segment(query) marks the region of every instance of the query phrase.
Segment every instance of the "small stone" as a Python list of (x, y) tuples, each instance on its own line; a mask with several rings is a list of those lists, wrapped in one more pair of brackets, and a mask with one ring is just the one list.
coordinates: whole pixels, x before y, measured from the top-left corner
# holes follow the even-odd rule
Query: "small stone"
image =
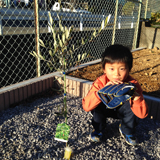
[(150, 73), (149, 71), (149, 76), (153, 75), (153, 74), (152, 70)]

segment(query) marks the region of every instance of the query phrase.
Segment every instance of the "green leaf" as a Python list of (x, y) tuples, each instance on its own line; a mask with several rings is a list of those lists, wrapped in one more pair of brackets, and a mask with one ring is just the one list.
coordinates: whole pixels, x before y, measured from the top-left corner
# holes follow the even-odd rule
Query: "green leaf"
[(61, 65), (62, 67), (63, 63), (63, 59), (60, 59), (59, 62)]
[(63, 33), (62, 36), (62, 41), (64, 45), (65, 42), (65, 33)]
[(37, 54), (35, 54), (34, 50), (32, 54), (32, 52), (29, 52), (32, 56), (37, 57), (38, 57)]
[(94, 31), (92, 35), (95, 37), (96, 37), (96, 29), (94, 27)]
[(49, 62), (47, 62), (47, 65), (50, 69), (51, 72), (53, 70), (53, 66), (51, 66)]
[(65, 25), (65, 34), (67, 40), (69, 37), (69, 31), (67, 27)]
[(56, 52), (57, 43), (55, 39), (54, 42), (54, 49)]
[(62, 46), (62, 42), (58, 33), (59, 46), (62, 48), (63, 44)]
[(40, 44), (41, 46), (46, 48), (46, 47), (41, 39), (39, 39)]
[(45, 58), (40, 54), (39, 53), (39, 57), (41, 60), (45, 60)]
[(56, 42), (56, 32), (55, 34), (54, 29), (52, 33), (53, 34), (53, 38)]
[(72, 47), (73, 51), (75, 48), (75, 46), (73, 44)]
[(103, 26), (103, 22), (102, 20), (101, 26), (98, 32), (99, 34), (101, 31)]
[(51, 48), (51, 42), (49, 42), (49, 48)]
[(59, 40), (59, 44), (62, 49), (63, 44), (62, 46), (62, 42), (63, 41)]
[(83, 37), (82, 39), (82, 43), (80, 44), (84, 45), (85, 43)]
[(34, 50), (33, 53), (35, 56), (36, 57), (38, 58), (38, 56), (36, 52)]
[(105, 22), (105, 28), (107, 26), (109, 19), (110, 21), (111, 14), (108, 14), (110, 15), (106, 17)]
[(59, 19), (59, 28), (63, 33), (64, 31), (64, 27), (62, 26), (60, 18)]
[(85, 59), (85, 58), (87, 54), (88, 53), (83, 53), (82, 56), (81, 60)]
[(69, 27), (69, 35), (73, 30), (74, 26), (73, 25)]
[(108, 22), (108, 17), (110, 16), (106, 17), (105, 22), (105, 28), (107, 26)]
[(81, 55), (82, 54), (78, 54), (78, 61), (80, 61)]
[(52, 25), (53, 24), (53, 20), (51, 16), (51, 14), (52, 13), (48, 12), (50, 24)]
[(49, 49), (49, 53), (51, 57), (53, 56), (52, 53), (51, 49), (50, 51)]
[(73, 52), (72, 49), (71, 51), (70, 49), (69, 52), (72, 56)]

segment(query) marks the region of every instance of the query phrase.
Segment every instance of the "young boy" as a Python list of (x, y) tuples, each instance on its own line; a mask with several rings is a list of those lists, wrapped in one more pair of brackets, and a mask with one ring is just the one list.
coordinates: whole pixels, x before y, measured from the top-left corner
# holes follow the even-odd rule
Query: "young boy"
[[(96, 79), (93, 83), (91, 88), (88, 93), (86, 97), (84, 97), (82, 101), (83, 109), (88, 112), (91, 111), (92, 115), (93, 115), (92, 124), (94, 128), (90, 136), (92, 141), (99, 142), (103, 136), (103, 132), (105, 128), (106, 124), (106, 118), (109, 117), (121, 119), (121, 122), (119, 126), (119, 130), (121, 134), (125, 139), (127, 143), (131, 145), (135, 145), (137, 144), (137, 140), (134, 135), (136, 126), (139, 118), (143, 119), (144, 118), (148, 115), (148, 107), (143, 97), (141, 87), (137, 81), (129, 75), (129, 73), (132, 67), (133, 59), (132, 54), (128, 48), (121, 45), (115, 44), (117, 45), (112, 45), (107, 48), (106, 49), (102, 55), (102, 60), (101, 60), (104, 73), (104, 74)], [(134, 95), (131, 99), (115, 109), (106, 109), (106, 107), (102, 102), (97, 93), (102, 88), (107, 85), (111, 85), (124, 83), (125, 82), (129, 82), (134, 83), (136, 87), (136, 91)]]

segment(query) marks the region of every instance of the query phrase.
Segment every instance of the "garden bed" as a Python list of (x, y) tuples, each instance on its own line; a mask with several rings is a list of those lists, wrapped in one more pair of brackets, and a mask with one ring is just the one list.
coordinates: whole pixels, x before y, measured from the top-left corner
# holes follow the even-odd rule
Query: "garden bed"
[[(14, 159), (18, 160), (23, 159), (32, 159), (63, 160), (64, 153), (65, 143), (54, 140), (55, 135), (56, 127), (58, 123), (64, 123), (64, 117), (60, 116), (59, 117), (55, 114), (57, 111), (59, 106), (60, 110), (63, 106), (63, 95), (48, 97), (42, 97), (30, 103), (30, 102), (18, 105), (16, 107), (0, 112), (0, 159)], [(68, 125), (71, 127), (70, 132), (69, 140), (68, 145), (73, 149), (74, 155), (72, 160), (78, 160), (87, 159), (87, 160), (96, 159), (94, 160), (101, 159), (105, 160), (114, 159), (126, 159), (130, 160), (139, 159), (160, 159), (160, 140), (159, 142), (160, 128), (159, 130), (160, 123), (157, 121), (146, 118), (147, 119), (140, 119), (140, 123), (137, 127), (136, 135), (139, 140), (139, 145), (134, 147), (127, 144), (123, 138), (120, 135), (118, 128), (120, 121), (110, 118), (107, 119), (107, 123), (105, 132), (103, 140), (101, 143), (94, 143), (89, 139), (89, 135), (92, 129), (93, 129), (91, 125), (90, 127), (92, 115), (88, 112), (85, 112), (82, 108), (82, 98), (67, 94)]]
[[(160, 97), (160, 51), (159, 49), (155, 47), (154, 49), (146, 49), (140, 50), (133, 52), (133, 67), (130, 73), (131, 76), (138, 80), (139, 84), (140, 83), (143, 90), (145, 94), (156, 97)], [(75, 70), (69, 73), (68, 75), (71, 76), (92, 81), (95, 81), (97, 77), (101, 76), (103, 73), (100, 62), (96, 64), (88, 66), (77, 70)]]

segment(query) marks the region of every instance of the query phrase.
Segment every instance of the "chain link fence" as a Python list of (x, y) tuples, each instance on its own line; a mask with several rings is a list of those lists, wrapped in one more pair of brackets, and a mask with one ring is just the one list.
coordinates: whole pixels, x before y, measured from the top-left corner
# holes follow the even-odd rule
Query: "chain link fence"
[[(100, 58), (102, 53), (107, 46), (116, 43), (122, 44), (132, 49), (136, 48), (137, 38), (140, 16), (144, 18), (145, 16), (141, 14), (141, 7), (143, 12), (148, 15), (148, 9), (151, 3), (146, 0), (143, 0), (142, 3), (138, 1), (112, 0), (67, 0), (61, 1), (61, 5), (58, 1), (52, 0), (41, 0), (37, 1), (29, 0), (0, 0), (0, 58), (0, 88), (39, 76), (53, 72), (55, 70), (50, 70), (44, 61), (37, 61), (29, 52), (38, 50), (40, 52), (47, 58), (49, 58), (46, 50), (38, 46), (37, 37), (43, 40), (43, 42), (47, 45), (53, 44), (52, 34), (48, 25), (49, 19), (48, 14), (50, 11), (56, 27), (58, 27), (58, 21), (57, 12), (62, 18), (62, 25), (68, 27), (72, 25), (74, 26), (73, 38), (71, 43), (79, 45), (78, 44), (82, 37), (86, 38), (90, 38), (93, 33), (94, 29), (98, 30), (102, 23), (108, 15), (111, 15), (107, 27), (103, 29), (103, 32), (90, 43), (87, 43), (74, 53), (74, 57), (70, 57), (70, 62), (73, 62), (77, 60), (77, 55), (86, 52), (90, 55), (88, 58), (84, 59), (82, 63), (98, 59)], [(38, 13), (37, 10), (36, 3), (38, 7)], [(39, 21), (35, 21), (37, 17)], [(75, 62), (71, 64), (74, 66)]]
[(150, 19), (151, 17), (151, 12), (156, 13), (156, 12), (160, 12), (160, 0), (142, 0), (142, 4), (141, 17), (143, 19)]

